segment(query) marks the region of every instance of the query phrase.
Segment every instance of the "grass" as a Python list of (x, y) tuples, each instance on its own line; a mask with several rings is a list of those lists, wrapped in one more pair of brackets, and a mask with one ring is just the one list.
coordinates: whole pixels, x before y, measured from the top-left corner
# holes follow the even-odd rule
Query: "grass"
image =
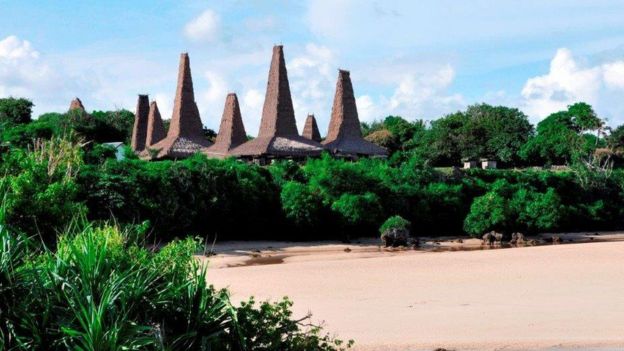
[[(6, 227), (0, 226), (0, 350), (69, 350), (92, 351), (160, 350), (343, 350), (350, 347), (352, 342), (346, 343), (322, 334), (320, 327), (304, 324), (306, 318), (299, 320), (293, 319), (289, 299), (276, 303), (263, 302), (258, 304), (252, 299), (239, 306), (231, 305), (228, 291), (215, 289), (206, 282), (206, 268), (192, 257), (198, 249), (198, 241), (191, 239), (173, 242), (156, 253), (143, 247), (135, 226), (122, 229), (117, 226), (84, 224), (74, 226), (58, 238), (55, 252), (41, 247), (25, 236), (11, 233)], [(0, 224), (3, 218), (0, 210)]]

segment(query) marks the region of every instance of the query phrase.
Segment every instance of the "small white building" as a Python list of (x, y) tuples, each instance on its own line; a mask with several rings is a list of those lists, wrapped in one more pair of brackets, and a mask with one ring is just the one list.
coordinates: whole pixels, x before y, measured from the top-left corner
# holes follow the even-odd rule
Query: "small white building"
[(497, 167), (497, 163), (495, 160), (491, 160), (483, 159), (485, 160), (481, 160), (481, 168), (484, 169), (496, 169)]
[(477, 168), (477, 161), (473, 160), (466, 160), (464, 161), (463, 162), (463, 169), (472, 169)]

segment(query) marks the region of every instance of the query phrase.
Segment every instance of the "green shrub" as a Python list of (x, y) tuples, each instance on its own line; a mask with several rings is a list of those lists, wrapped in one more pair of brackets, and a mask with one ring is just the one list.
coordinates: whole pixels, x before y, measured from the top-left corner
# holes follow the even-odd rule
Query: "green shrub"
[(30, 100), (22, 98), (15, 98), (12, 97), (8, 98), (0, 98), (0, 126), (5, 125), (10, 126), (16, 124), (25, 124), (31, 122), (32, 108), (34, 105)]
[(75, 182), (75, 177), (82, 164), (81, 146), (63, 139), (37, 140), (30, 151), (15, 149), (10, 152), (3, 165), (2, 170), (6, 175), (0, 179), (0, 194), (6, 194), (4, 204), (6, 215), (6, 223), (19, 231), (41, 235), (48, 242), (53, 242), (57, 231), (62, 229), (75, 217), (85, 213), (85, 206), (77, 199), (78, 187)]
[(411, 230), (411, 224), (409, 221), (398, 215), (390, 217), (383, 223), (379, 229), (380, 234), (384, 235), (383, 234), (389, 230), (393, 229), (402, 230)]
[(275, 304), (265, 302), (256, 307), (253, 299), (237, 308), (231, 304), (227, 290), (216, 290), (206, 281), (206, 267), (193, 257), (198, 247), (198, 241), (187, 239), (171, 243), (155, 253), (144, 248), (135, 234), (136, 228), (125, 230), (110, 225), (98, 226), (84, 224), (73, 226), (73, 230), (60, 236), (55, 252), (44, 249), (35, 252), (23, 237), (14, 235), (0, 225), (0, 349), (19, 350), (44, 349), (103, 350), (342, 350), (350, 346), (321, 333), (321, 328), (304, 326), (301, 321), (293, 319), (290, 302), (286, 300)]
[(331, 206), (332, 210), (339, 214), (343, 220), (343, 224), (347, 226), (354, 226), (360, 224), (372, 224), (376, 223), (378, 218), (382, 215), (383, 211), (381, 206), (379, 197), (375, 194), (370, 192), (361, 195), (351, 194), (342, 194)]
[(312, 227), (319, 221), (322, 204), (321, 198), (310, 190), (307, 185), (293, 181), (288, 181), (282, 186), (281, 195), (282, 207), (285, 213), (287, 219), (291, 220), (297, 227)]

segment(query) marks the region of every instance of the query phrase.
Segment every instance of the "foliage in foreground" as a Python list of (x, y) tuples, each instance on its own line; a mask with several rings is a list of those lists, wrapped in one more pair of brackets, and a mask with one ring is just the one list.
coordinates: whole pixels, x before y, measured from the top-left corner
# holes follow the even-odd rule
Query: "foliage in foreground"
[(227, 290), (216, 290), (206, 282), (206, 269), (192, 256), (197, 249), (197, 242), (190, 238), (171, 243), (155, 254), (139, 244), (142, 232), (136, 227), (122, 232), (117, 226), (91, 226), (62, 235), (59, 239), (56, 252), (34, 249), (31, 242), (22, 235), (14, 235), (5, 227), (0, 227), (0, 350), (11, 350), (262, 350), (344, 350), (351, 345), (322, 334), (320, 327), (306, 326), (292, 319), (291, 302), (286, 299), (275, 304), (266, 302), (258, 303), (252, 299), (238, 307), (231, 305)]

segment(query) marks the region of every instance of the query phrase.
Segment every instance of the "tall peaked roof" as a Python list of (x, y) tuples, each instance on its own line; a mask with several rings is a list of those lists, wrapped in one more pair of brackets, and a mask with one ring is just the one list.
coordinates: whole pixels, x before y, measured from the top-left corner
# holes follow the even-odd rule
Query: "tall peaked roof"
[(296, 157), (319, 156), (323, 149), (319, 143), (303, 138), (298, 134), (288, 79), (283, 50), (283, 45), (273, 46), (273, 53), (270, 68), (260, 128), (257, 138), (243, 144), (230, 152), (232, 156), (247, 157), (272, 157), (277, 156)]
[(240, 110), (238, 99), (236, 93), (231, 93), (227, 95), (219, 130), (214, 145), (206, 149), (204, 153), (209, 156), (221, 158), (227, 156), (230, 150), (246, 142), (247, 138)]
[(132, 149), (136, 152), (144, 151), (146, 144), (146, 139), (148, 119), (149, 110), (150, 108), (148, 95), (139, 95), (138, 98), (135, 114), (134, 124), (132, 133), (131, 144)]
[(68, 112), (69, 111), (76, 110), (81, 110), (82, 112), (86, 112), (85, 108), (81, 100), (77, 97), (76, 97), (71, 101)]
[(143, 158), (181, 158), (187, 157), (199, 151), (203, 148), (212, 145), (204, 136), (203, 131), (203, 127), (197, 106), (194, 98), (194, 94), (189, 57), (187, 53), (182, 53), (180, 57), (177, 88), (175, 97), (173, 113), (168, 133), (166, 138), (155, 144), (150, 146), (142, 155)]
[(147, 126), (145, 143), (145, 147), (148, 147), (158, 142), (166, 137), (166, 132), (156, 101), (152, 101), (149, 107), (149, 111), (147, 121)]
[(327, 136), (323, 144), (327, 148), (334, 154), (349, 156), (367, 155), (376, 156), (383, 156), (388, 153), (384, 148), (363, 139), (352, 85), (349, 71), (339, 70), (338, 80), (337, 82), (330, 123)]
[(203, 126), (194, 97), (194, 92), (190, 66), (190, 61), (187, 53), (182, 53), (180, 57), (178, 76), (178, 80), (171, 123), (168, 134), (168, 136), (181, 136), (190, 138), (195, 137), (199, 137), (203, 138)]
[(306, 119), (302, 136), (307, 139), (319, 142), (321, 141), (321, 137), (316, 121), (314, 114), (309, 114)]
[(271, 136), (296, 136), (298, 134), (291, 95), (282, 45), (273, 46), (273, 53), (270, 67), (267, 87), (263, 109), (260, 129), (258, 137)]

